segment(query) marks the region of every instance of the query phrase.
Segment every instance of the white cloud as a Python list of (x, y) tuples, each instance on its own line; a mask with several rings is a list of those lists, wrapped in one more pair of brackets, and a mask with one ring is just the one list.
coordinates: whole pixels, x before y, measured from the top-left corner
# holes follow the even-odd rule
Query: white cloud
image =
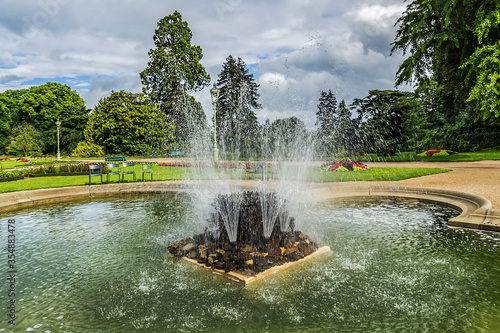
[[(353, 98), (366, 96), (369, 89), (391, 89), (397, 68), (402, 61), (401, 55), (388, 56), (395, 29), (392, 25), (404, 8), (403, 0), (343, 0), (334, 2), (327, 0), (278, 0), (274, 1), (248, 0), (135, 1), (61, 0), (5, 0), (0, 5), (0, 90), (25, 88), (37, 80), (63, 80), (81, 94), (90, 108), (113, 90), (141, 91), (139, 73), (147, 66), (149, 49), (153, 46), (152, 39), (158, 20), (178, 10), (193, 32), (193, 44), (202, 46), (204, 56), (201, 62), (215, 81), (227, 56), (241, 57), (253, 70), (260, 87), (262, 109), (257, 111), (259, 119), (296, 116), (301, 118), (311, 129), (314, 125), (317, 101), (321, 90), (332, 89), (339, 100), (344, 99), (349, 103)], [(203, 105), (209, 120), (213, 112), (208, 88), (194, 94)]]

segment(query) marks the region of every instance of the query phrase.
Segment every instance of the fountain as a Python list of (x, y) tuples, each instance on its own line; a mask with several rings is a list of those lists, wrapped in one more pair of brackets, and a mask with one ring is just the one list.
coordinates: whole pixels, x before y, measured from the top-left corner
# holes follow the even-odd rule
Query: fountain
[[(329, 246), (320, 247), (308, 236), (295, 229), (297, 221), (290, 211), (291, 207), (304, 207), (304, 202), (298, 199), (307, 188), (303, 180), (306, 174), (307, 166), (313, 154), (313, 144), (304, 141), (300, 138), (294, 138), (294, 142), (288, 142), (286, 152), (296, 161), (296, 165), (289, 167), (283, 166), (283, 150), (284, 143), (282, 138), (275, 139), (272, 150), (268, 136), (260, 139), (262, 146), (259, 151), (265, 152), (265, 160), (255, 165), (254, 172), (260, 178), (253, 180), (253, 191), (242, 191), (238, 182), (229, 183), (217, 168), (193, 167), (193, 179), (207, 179), (211, 181), (200, 183), (191, 193), (194, 203), (211, 202), (209, 208), (206, 204), (198, 205), (200, 219), (205, 219), (205, 232), (193, 236), (189, 235), (175, 243), (169, 245), (168, 250), (170, 254), (209, 269), (217, 273), (247, 284), (278, 270), (291, 266), (292, 262), (303, 261), (329, 252)], [(205, 158), (198, 158), (193, 165), (202, 165), (224, 163), (228, 157), (237, 156), (233, 163), (241, 163), (238, 158), (244, 149), (240, 145), (245, 134), (238, 129), (228, 132), (230, 137), (226, 137), (222, 134), (217, 136), (215, 127), (213, 137), (203, 128), (198, 128), (195, 123), (188, 126), (193, 129), (188, 151), (210, 152), (213, 145), (213, 159), (206, 154)], [(220, 92), (215, 85), (211, 90), (214, 108), (214, 124), (216, 124), (217, 99)], [(184, 104), (186, 114), (193, 113), (188, 102)], [(245, 177), (246, 172), (237, 177), (231, 177), (240, 180)], [(236, 110), (234, 114), (242, 114), (242, 110)]]
[[(415, 332), (424, 330), (446, 332), (497, 331), (500, 327), (500, 293), (497, 262), (500, 257), (500, 234), (486, 231), (448, 228), (447, 220), (458, 213), (453, 209), (419, 202), (405, 203), (389, 200), (318, 202), (307, 211), (293, 211), (296, 221), (307, 220), (300, 228), (318, 243), (330, 245), (333, 254), (269, 276), (245, 287), (210, 272), (165, 256), (166, 247), (184, 237), (202, 232), (202, 226), (194, 223), (198, 216), (196, 198), (187, 193), (167, 193), (114, 196), (43, 205), (1, 214), (1, 221), (16, 220), (19, 250), (17, 307), (19, 316), (15, 332), (155, 332), (316, 331), (358, 332), (395, 331)], [(0, 329), (13, 331), (6, 320), (6, 307), (2, 307)], [(8, 258), (4, 247), (0, 257)], [(2, 223), (2, 235), (7, 227)], [(1, 272), (6, 273), (5, 264)]]
[[(295, 229), (294, 217), (290, 217), (285, 209), (286, 200), (273, 193), (246, 192), (218, 195), (213, 204), (216, 212), (211, 214), (209, 221), (209, 227), (205, 232), (169, 245), (168, 249), (171, 254), (210, 269), (220, 274), (246, 283), (255, 282), (259, 278), (283, 268), (289, 267), (291, 262), (312, 258), (330, 251), (329, 247), (320, 247), (306, 235)], [(280, 266), (288, 262), (288, 266)]]

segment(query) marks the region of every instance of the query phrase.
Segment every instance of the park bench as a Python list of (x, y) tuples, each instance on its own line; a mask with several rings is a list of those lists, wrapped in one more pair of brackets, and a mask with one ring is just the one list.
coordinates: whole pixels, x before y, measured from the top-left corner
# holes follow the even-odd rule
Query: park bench
[(175, 157), (184, 156), (185, 152), (184, 154), (184, 151), (171, 151), (169, 154), (170, 157)]
[(126, 161), (126, 157), (124, 156), (115, 156), (111, 157), (105, 157), (105, 161), (108, 162), (122, 161)]
[(246, 169), (246, 173), (251, 174), (263, 174), (264, 172), (264, 168), (262, 164), (258, 164), (252, 169)]
[(246, 174), (256, 174), (264, 176), (265, 173), (272, 175), (277, 175), (279, 172), (280, 168), (279, 166), (277, 167), (267, 168), (262, 164), (258, 164), (252, 169), (246, 169)]

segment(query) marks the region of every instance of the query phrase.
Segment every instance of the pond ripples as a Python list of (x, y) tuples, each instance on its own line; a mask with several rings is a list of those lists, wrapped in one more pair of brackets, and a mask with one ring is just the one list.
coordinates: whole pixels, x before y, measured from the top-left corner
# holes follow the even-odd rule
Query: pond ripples
[[(146, 195), (118, 197), (56, 204), (2, 215), (2, 222), (8, 218), (16, 219), (16, 246), (18, 250), (18, 320), (15, 332), (215, 332), (301, 332), (305, 331), (368, 332), (479, 332), (500, 331), (500, 234), (447, 227), (446, 220), (458, 213), (448, 208), (420, 203), (403, 203), (391, 201), (376, 201), (321, 203), (299, 216), (297, 225), (321, 245), (329, 245), (333, 251), (329, 255), (245, 287), (167, 256), (167, 244), (202, 231), (202, 224), (195, 220), (190, 197), (183, 195)], [(0, 330), (8, 331), (12, 328), (4, 320), (0, 322)], [(6, 228), (3, 222), (1, 234), (5, 243)], [(0, 302), (7, 304), (6, 294), (1, 293)], [(6, 309), (2, 304), (1, 316), (6, 319)], [(4, 264), (1, 273), (7, 274)], [(7, 254), (3, 247), (2, 258)]]

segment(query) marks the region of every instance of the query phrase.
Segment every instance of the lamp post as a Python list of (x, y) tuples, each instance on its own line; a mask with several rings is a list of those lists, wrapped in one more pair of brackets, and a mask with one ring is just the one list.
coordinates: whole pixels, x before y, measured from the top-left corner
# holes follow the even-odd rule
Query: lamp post
[(60, 135), (60, 127), (61, 123), (58, 118), (56, 122), (57, 123), (55, 123), (57, 127), (57, 144), (58, 148), (57, 155), (57, 160), (60, 160), (60, 143), (59, 139)]
[(216, 118), (217, 104), (219, 96), (220, 90), (218, 89), (217, 88), (215, 83), (214, 82), (212, 89), (210, 90), (214, 111), (214, 145), (213, 149), (214, 155), (214, 160), (217, 164), (218, 160), (218, 152), (217, 144), (216, 123)]

